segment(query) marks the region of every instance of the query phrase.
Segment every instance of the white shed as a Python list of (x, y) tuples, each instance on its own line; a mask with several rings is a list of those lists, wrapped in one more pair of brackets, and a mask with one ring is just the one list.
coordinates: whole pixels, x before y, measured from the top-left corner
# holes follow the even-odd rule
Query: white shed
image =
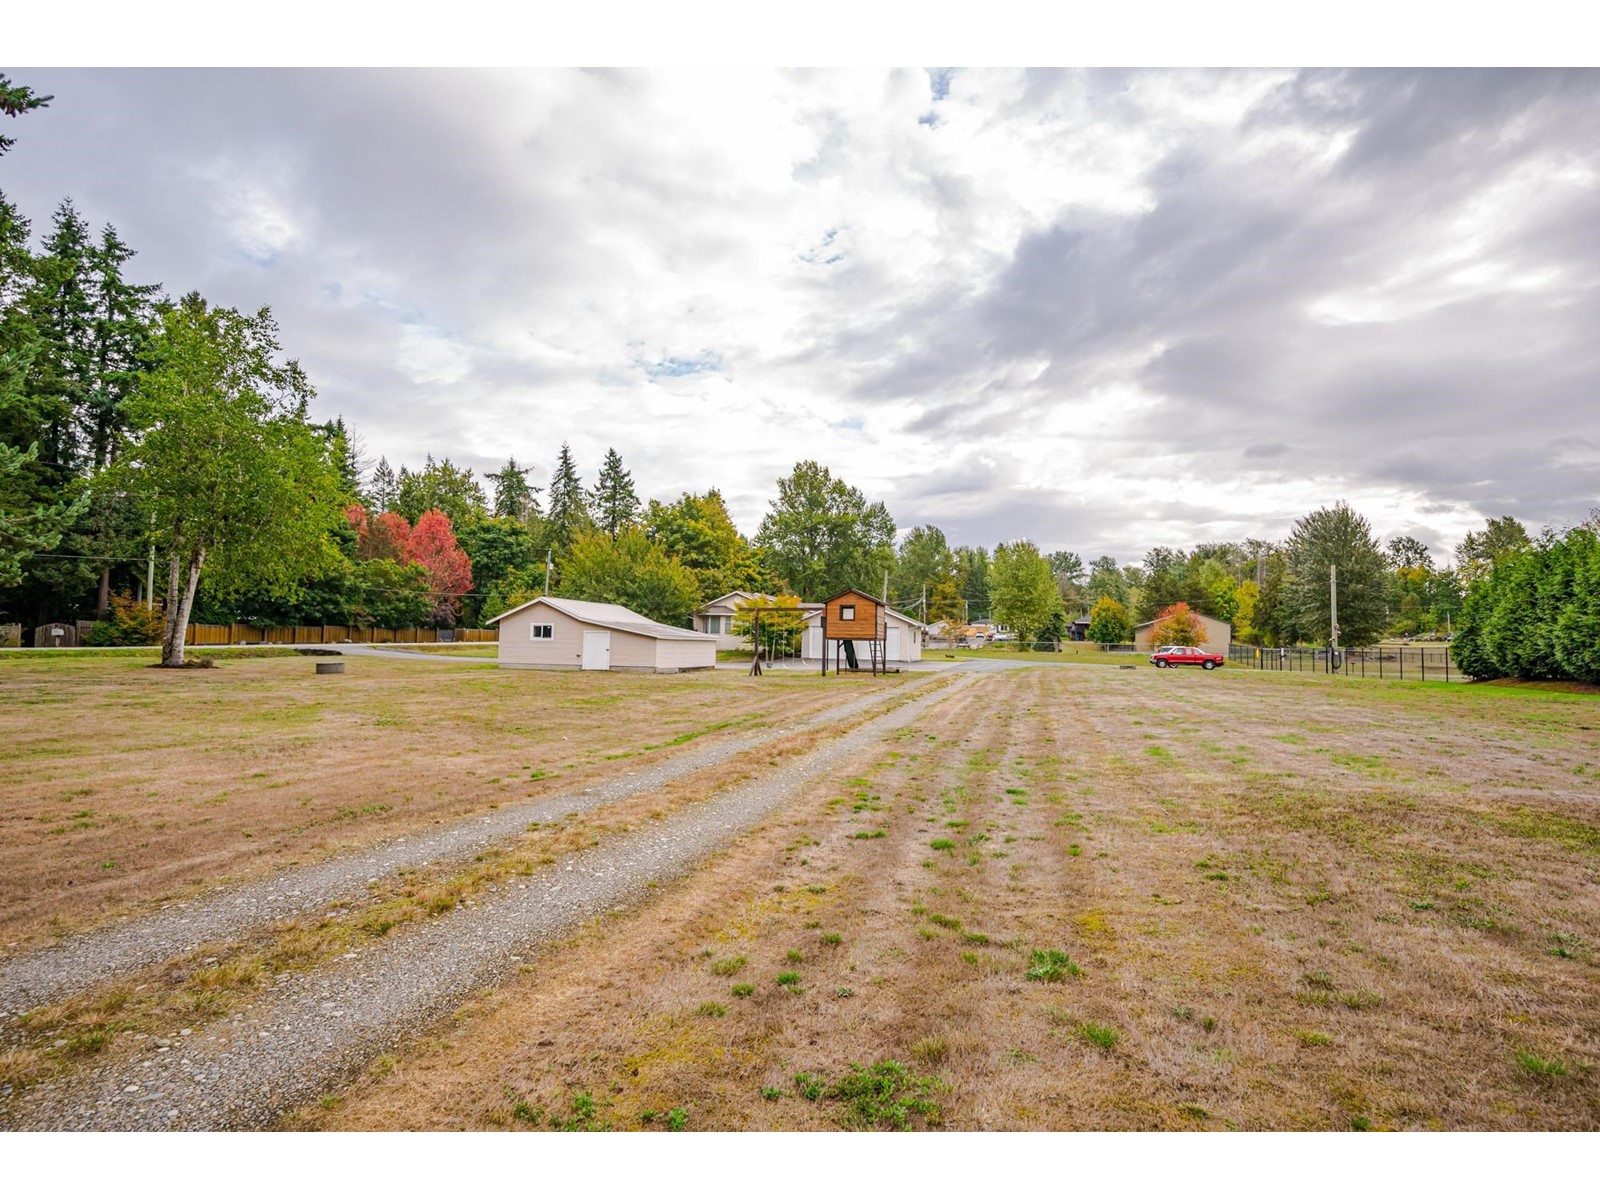
[[(924, 625), (913, 618), (885, 606), (886, 661), (890, 664), (921, 661)], [(803, 657), (807, 659), (820, 659), (822, 655), (822, 611), (820, 606), (807, 617), (802, 644)], [(858, 653), (864, 654), (866, 649), (858, 646)]]
[(506, 612), (487, 623), (499, 625), (498, 660), (501, 667), (578, 670), (626, 670), (663, 673), (713, 668), (716, 661), (716, 637), (658, 623), (622, 606), (544, 596)]

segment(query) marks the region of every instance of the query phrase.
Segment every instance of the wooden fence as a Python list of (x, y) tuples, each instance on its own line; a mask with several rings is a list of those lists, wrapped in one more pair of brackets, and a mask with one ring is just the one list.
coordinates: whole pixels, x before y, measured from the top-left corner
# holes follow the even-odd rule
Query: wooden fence
[(355, 643), (398, 643), (402, 644), (496, 642), (498, 631), (494, 629), (450, 629), (419, 628), (389, 629), (336, 626), (287, 626), (257, 627), (239, 624), (219, 625), (202, 625), (190, 624), (185, 643), (192, 646), (265, 645), (314, 645), (346, 642)]

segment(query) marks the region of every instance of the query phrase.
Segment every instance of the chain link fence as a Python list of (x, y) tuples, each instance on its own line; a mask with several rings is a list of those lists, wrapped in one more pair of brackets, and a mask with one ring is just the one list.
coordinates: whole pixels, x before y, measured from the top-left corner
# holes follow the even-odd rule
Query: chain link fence
[(1251, 669), (1330, 674), (1367, 678), (1453, 682), (1467, 679), (1453, 659), (1449, 645), (1391, 645), (1333, 650), (1328, 647), (1256, 647), (1236, 644), (1229, 647), (1229, 663)]

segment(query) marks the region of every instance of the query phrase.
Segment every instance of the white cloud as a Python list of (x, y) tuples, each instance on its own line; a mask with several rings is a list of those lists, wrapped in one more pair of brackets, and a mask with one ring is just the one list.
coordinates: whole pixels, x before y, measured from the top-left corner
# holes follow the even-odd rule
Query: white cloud
[[(1530, 465), (1470, 466), (1513, 442), (1537, 455), (1549, 430), (1517, 434), (1529, 414), (1478, 361), (1494, 331), (1541, 347), (1519, 379), (1552, 406), (1594, 389), (1594, 360), (1578, 343), (1597, 280), (1591, 211), (1600, 170), (1593, 80), (1535, 82), (1474, 117), (1473, 91), (1448, 76), (1390, 87), (1390, 77), (1267, 72), (1044, 73), (957, 70), (937, 101), (925, 71), (739, 71), (50, 75), (52, 158), (5, 160), (36, 220), (67, 192), (143, 251), (137, 265), (177, 294), (195, 287), (222, 303), (271, 305), (318, 388), (321, 413), (344, 412), (373, 454), (415, 464), (427, 453), (492, 470), (510, 453), (545, 473), (565, 438), (590, 476), (615, 445), (647, 494), (720, 486), (743, 527), (753, 532), (778, 477), (808, 456), (885, 499), (903, 526), (945, 519), (957, 538), (1025, 537), (1090, 553), (1284, 530), (1295, 514), (1346, 497), (1382, 527), (1433, 528), (1442, 540), (1506, 497), (1569, 508), (1576, 501)], [(1435, 428), (1447, 394), (1457, 470), (1409, 483), (1375, 470), (1371, 454), (1246, 453), (1247, 447), (1309, 447), (1349, 438), (1348, 413), (1389, 394), (1413, 399), (1417, 428)], [(1575, 307), (1567, 325), (1546, 319), (1552, 295)], [(1565, 418), (1600, 443), (1593, 410)], [(1388, 402), (1384, 425), (1405, 420), (1409, 400)], [(171, 188), (172, 165), (184, 164), (194, 188)], [(1523, 512), (1534, 525), (1566, 512)]]

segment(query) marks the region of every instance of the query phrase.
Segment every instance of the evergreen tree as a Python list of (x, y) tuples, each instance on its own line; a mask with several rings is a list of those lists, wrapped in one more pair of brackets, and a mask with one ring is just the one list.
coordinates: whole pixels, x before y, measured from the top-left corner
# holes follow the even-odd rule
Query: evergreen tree
[(388, 463), (386, 457), (381, 457), (373, 471), (370, 482), (368, 496), (373, 510), (379, 512), (387, 512), (392, 509), (398, 495), (398, 481), (394, 472)]
[(638, 520), (641, 506), (635, 490), (631, 474), (624, 469), (620, 456), (614, 448), (608, 448), (593, 495), (595, 520), (602, 531), (613, 537)]
[(28, 386), (41, 421), (39, 436), (42, 463), (55, 469), (57, 487), (64, 487), (80, 465), (79, 415), (89, 410), (95, 348), (91, 251), (88, 227), (67, 199), (56, 210), (52, 232), (34, 266), (34, 286), (27, 302), (38, 339)]
[(530, 469), (517, 466), (514, 456), (508, 459), (504, 467), (498, 472), (486, 475), (486, 479), (494, 484), (493, 515), (498, 518), (507, 517), (526, 522), (530, 517), (539, 515), (539, 507), (536, 495), (538, 488), (528, 484), (527, 479)]
[(1331, 620), (1330, 568), (1337, 568), (1339, 641), (1342, 646), (1369, 646), (1387, 625), (1385, 562), (1380, 546), (1367, 521), (1342, 502), (1331, 508), (1323, 508), (1298, 520), (1286, 544), (1289, 570), (1289, 598), (1300, 632), (1321, 642), (1329, 637)]
[(337, 466), (341, 482), (348, 498), (359, 503), (365, 500), (361, 491), (361, 480), (360, 453), (341, 415), (317, 427), (327, 442), (332, 459)]
[(559, 556), (565, 554), (577, 539), (593, 530), (594, 522), (589, 510), (584, 489), (568, 444), (564, 441), (548, 489), (548, 512), (546, 520), (546, 534), (549, 547)]
[[(15, 117), (48, 105), (54, 96), (37, 96), (26, 86), (13, 85), (6, 76), (0, 74), (0, 112), (7, 116)], [(15, 139), (0, 135), (0, 156), (15, 144)]]
[(149, 366), (148, 347), (153, 330), (159, 284), (131, 284), (123, 278), (122, 267), (137, 253), (122, 242), (113, 225), (104, 226), (99, 244), (87, 249), (88, 276), (87, 285), (92, 324), (92, 368), (80, 424), (94, 469), (103, 468), (112, 458), (118, 437), (127, 424), (122, 408), (136, 386), (139, 372)]

